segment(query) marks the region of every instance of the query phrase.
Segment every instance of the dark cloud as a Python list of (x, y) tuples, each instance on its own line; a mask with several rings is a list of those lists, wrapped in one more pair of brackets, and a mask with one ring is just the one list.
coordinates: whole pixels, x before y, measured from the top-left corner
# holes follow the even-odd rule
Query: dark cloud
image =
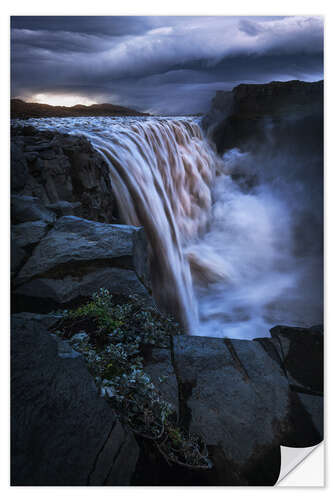
[(82, 33), (115, 36), (121, 36), (125, 34), (129, 34), (136, 35), (144, 32), (154, 24), (149, 17), (131, 16), (12, 16), (11, 21), (11, 27), (16, 29), (56, 31), (67, 31), (73, 33)]
[(292, 79), (315, 80), (322, 78), (323, 68), (323, 23), (321, 18), (310, 17), (95, 17), (11, 17), (12, 95), (30, 100), (50, 97), (70, 95), (98, 102), (107, 101), (161, 113), (180, 113), (205, 111), (216, 89), (229, 89), (241, 82), (261, 82)]

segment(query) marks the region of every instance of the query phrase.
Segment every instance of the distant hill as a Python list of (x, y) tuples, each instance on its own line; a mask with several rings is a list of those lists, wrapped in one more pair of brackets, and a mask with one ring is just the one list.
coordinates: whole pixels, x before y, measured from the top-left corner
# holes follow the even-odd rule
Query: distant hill
[(11, 99), (11, 119), (19, 118), (22, 119), (31, 118), (54, 117), (71, 117), (94, 116), (150, 116), (146, 113), (144, 113), (128, 108), (108, 103), (91, 105), (87, 106), (79, 104), (71, 107), (63, 106), (54, 106), (46, 104), (34, 103), (26, 102), (19, 99)]

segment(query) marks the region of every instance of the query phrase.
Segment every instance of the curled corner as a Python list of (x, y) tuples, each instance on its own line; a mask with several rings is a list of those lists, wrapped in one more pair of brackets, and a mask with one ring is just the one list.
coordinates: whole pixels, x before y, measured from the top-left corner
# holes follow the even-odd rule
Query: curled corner
[(314, 450), (318, 448), (322, 443), (313, 446), (301, 448), (295, 448), (284, 446), (280, 446), (281, 459), (280, 474), (276, 484), (277, 485), (292, 471), (311, 454)]

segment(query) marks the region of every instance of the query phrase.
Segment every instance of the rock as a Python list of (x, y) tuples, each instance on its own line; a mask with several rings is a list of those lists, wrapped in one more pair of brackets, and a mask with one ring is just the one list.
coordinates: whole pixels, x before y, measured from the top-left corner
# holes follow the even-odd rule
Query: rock
[[(218, 152), (222, 154), (229, 149), (238, 148), (248, 151), (256, 151), (268, 144), (269, 148), (278, 150), (281, 146), (285, 149), (290, 147), (291, 151), (300, 153), (305, 150), (310, 150), (313, 145), (319, 150), (322, 146), (323, 98), (323, 81), (313, 82), (290, 81), (288, 82), (271, 82), (267, 84), (241, 84), (235, 87), (231, 92), (217, 91), (208, 114), (202, 120), (203, 127), (210, 132)], [(270, 121), (274, 126), (274, 134), (267, 135), (267, 125)], [(274, 138), (273, 145), (271, 141), (273, 136)]]
[(56, 304), (65, 304), (79, 298), (88, 298), (95, 292), (101, 288), (107, 288), (111, 294), (120, 295), (124, 295), (135, 294), (141, 297), (144, 303), (148, 305), (152, 305), (152, 300), (146, 289), (138, 279), (134, 271), (129, 269), (113, 268), (106, 266), (100, 269), (94, 270), (94, 264), (92, 263), (90, 273), (87, 267), (78, 268), (76, 272), (68, 270), (69, 274), (59, 278), (36, 278), (16, 288), (15, 295), (39, 299), (43, 301), (47, 299)]
[(22, 190), (24, 187), (28, 173), (28, 168), (27, 164), (26, 159), (20, 147), (16, 143), (11, 142), (11, 188), (14, 192)]
[(149, 357), (149, 361), (145, 365), (144, 370), (150, 377), (156, 388), (164, 399), (172, 405), (178, 414), (179, 412), (179, 404), (178, 385), (172, 362), (170, 350), (162, 348), (153, 349)]
[[(240, 340), (218, 339), (199, 337), (177, 336), (173, 338), (174, 364), (180, 391), (180, 419), (183, 426), (193, 432), (201, 433), (209, 447), (215, 468), (210, 484), (266, 485), (275, 483), (280, 473), (280, 445), (291, 446), (310, 446), (318, 443), (322, 438), (297, 394), (290, 390), (289, 384), (281, 363), (264, 349), (260, 342)], [(314, 404), (314, 420), (320, 421), (320, 407)]]
[(81, 210), (82, 206), (81, 202), (72, 202), (72, 203), (65, 201), (58, 201), (58, 202), (47, 205), (47, 208), (53, 211), (57, 216), (58, 217), (69, 215), (76, 215), (78, 216)]
[[(108, 166), (100, 154), (94, 149), (86, 138), (59, 133), (55, 131), (40, 131), (31, 127), (14, 127), (12, 131), (11, 143), (12, 149), (12, 160), (11, 169), (14, 181), (12, 185), (13, 193), (37, 197), (44, 206), (53, 205), (57, 215), (75, 215), (92, 220), (104, 222), (113, 222), (118, 218), (116, 205), (112, 190)], [(64, 205), (66, 202), (73, 205)]]
[(270, 330), (273, 339), (277, 340), (280, 348), (280, 355), (289, 380), (289, 383), (296, 388), (317, 394), (323, 392), (323, 339), (322, 328), (315, 327), (313, 328), (298, 328), (278, 325)]
[(309, 415), (316, 430), (319, 436), (323, 436), (324, 432), (323, 423), (324, 425), (323, 412), (323, 397), (319, 396), (314, 396), (310, 394), (302, 393), (298, 392), (298, 396), (302, 404), (306, 411)]
[(20, 273), (17, 282), (22, 283), (37, 277), (58, 278), (68, 275), (81, 275), (80, 266), (88, 263), (91, 269), (93, 262), (108, 267), (116, 266), (135, 269), (133, 258), (135, 241), (133, 236), (141, 229), (133, 226), (103, 224), (71, 216), (64, 216), (57, 221), (53, 228), (34, 250), (32, 255)]
[[(153, 301), (142, 281), (148, 283), (147, 272), (144, 267), (147, 262), (145, 236), (142, 228), (131, 226), (105, 224), (69, 216), (64, 216), (57, 221), (53, 227), (33, 250), (30, 256), (15, 278), (15, 302), (18, 298), (26, 304), (24, 309), (43, 311), (49, 310), (59, 304), (65, 304), (75, 300), (90, 297), (97, 290), (101, 288), (108, 288), (112, 294), (121, 295), (127, 295), (134, 294), (140, 297), (146, 305), (152, 305)], [(27, 242), (28, 238), (21, 224), (13, 231), (16, 241)], [(27, 256), (17, 252), (17, 258), (22, 259), (17, 263), (18, 267)], [(137, 266), (141, 275), (141, 281), (138, 277)], [(22, 310), (21, 305), (17, 310)]]
[(49, 210), (45, 208), (38, 198), (30, 196), (11, 195), (11, 216), (13, 224), (18, 224), (33, 221), (42, 221), (46, 223), (50, 224), (54, 222), (56, 218), (54, 213)]
[(11, 484), (15, 486), (75, 486), (98, 485), (129, 485), (138, 459), (138, 447), (132, 434), (124, 429), (107, 402), (98, 396), (96, 387), (81, 358), (59, 357), (59, 350), (56, 340), (47, 332), (46, 325), (56, 321), (52, 318), (45, 322), (42, 317), (29, 314), (13, 315), (12, 323), (11, 360), (11, 446), (12, 453), (11, 476)]
[(42, 238), (46, 234), (48, 225), (47, 223), (41, 220), (37, 220), (39, 221), (26, 222), (19, 224), (13, 226), (11, 230), (11, 234), (16, 244), (20, 247), (24, 247), (37, 244)]
[(12, 240), (11, 243), (11, 272), (14, 273), (18, 272), (21, 267), (26, 259), (27, 255), (23, 248), (19, 246), (16, 242)]
[(149, 249), (148, 244), (145, 232), (143, 228), (139, 228), (141, 229), (136, 231), (133, 234), (133, 262), (137, 275), (146, 288), (151, 292), (151, 277), (150, 268)]

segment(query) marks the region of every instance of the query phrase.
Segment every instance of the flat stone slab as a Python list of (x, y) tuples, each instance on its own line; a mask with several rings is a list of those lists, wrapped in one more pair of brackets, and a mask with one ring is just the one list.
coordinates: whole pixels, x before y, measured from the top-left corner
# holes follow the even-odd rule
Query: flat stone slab
[(134, 250), (134, 234), (142, 229), (132, 226), (106, 224), (87, 220), (72, 216), (64, 216), (59, 219), (52, 229), (34, 250), (31, 256), (21, 270), (16, 280), (18, 284), (23, 283), (35, 277), (46, 277), (49, 272), (67, 264), (74, 268), (74, 263), (100, 261), (122, 260), (125, 266), (134, 268), (133, 258)]

